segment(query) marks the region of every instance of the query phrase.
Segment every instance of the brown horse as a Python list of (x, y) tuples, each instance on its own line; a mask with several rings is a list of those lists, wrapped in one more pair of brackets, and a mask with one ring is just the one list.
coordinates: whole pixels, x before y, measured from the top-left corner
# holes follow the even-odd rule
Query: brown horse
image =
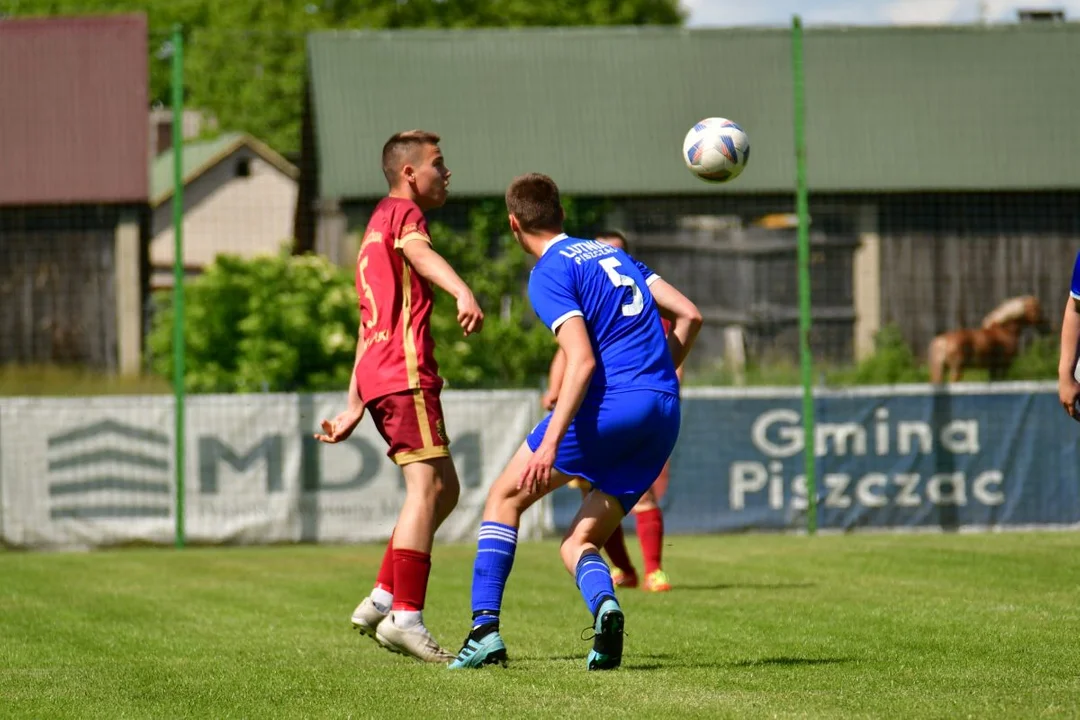
[(959, 382), (965, 369), (979, 367), (988, 369), (991, 381), (1002, 379), (1019, 351), (1020, 336), (1025, 327), (1034, 327), (1041, 335), (1051, 331), (1050, 325), (1037, 298), (1033, 296), (1019, 296), (1005, 301), (985, 317), (980, 328), (954, 330), (936, 336), (929, 345), (928, 360), (931, 383), (944, 382), (947, 371), (949, 382)]

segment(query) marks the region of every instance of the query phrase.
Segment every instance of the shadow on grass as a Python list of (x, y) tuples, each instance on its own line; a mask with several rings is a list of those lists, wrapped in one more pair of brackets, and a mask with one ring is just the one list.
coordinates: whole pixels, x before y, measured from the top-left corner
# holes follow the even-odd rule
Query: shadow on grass
[[(703, 661), (692, 654), (652, 653), (639, 654), (634, 653), (624, 657), (624, 663), (620, 669), (627, 671), (647, 671), (681, 669), (712, 668), (791, 667), (843, 664), (854, 662), (855, 658), (843, 657), (833, 657), (815, 658), (782, 656), (732, 661)], [(523, 657), (516, 660), (528, 663), (536, 663), (548, 661), (567, 661), (584, 662), (586, 653), (571, 655), (565, 654), (543, 657)]]
[(727, 664), (733, 667), (744, 667), (777, 666), (788, 667), (842, 664), (853, 662), (855, 658), (841, 657), (809, 658), (780, 656), (756, 659), (742, 660)]
[[(728, 667), (733, 668), (768, 667), (792, 667), (843, 664), (852, 662), (853, 658), (817, 658), (777, 657), (743, 660), (732, 662), (703, 661), (689, 654), (685, 655), (648, 655), (628, 657), (621, 668), (627, 671), (645, 671)], [(663, 662), (648, 662), (661, 659)], [(646, 662), (635, 662), (639, 659)]]
[(784, 590), (803, 589), (816, 587), (816, 583), (808, 582), (800, 583), (733, 583), (727, 584), (721, 583), (700, 585), (692, 584), (679, 584), (673, 586), (671, 592), (696, 591), (743, 590)]

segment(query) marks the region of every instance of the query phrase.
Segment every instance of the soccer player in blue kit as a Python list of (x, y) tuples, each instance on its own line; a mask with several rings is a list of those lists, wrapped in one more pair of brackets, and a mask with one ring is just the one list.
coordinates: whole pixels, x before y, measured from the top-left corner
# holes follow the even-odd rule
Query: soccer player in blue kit
[[(514, 179), (505, 193), (510, 227), (521, 247), (538, 258), (529, 278), (529, 297), (536, 314), (555, 334), (567, 361), (555, 408), (533, 429), (489, 492), (479, 533), (472, 588), (473, 626), (451, 669), (507, 663), (507, 652), (498, 630), (503, 594), (513, 563), (521, 514), (539, 498), (579, 476), (592, 485), (559, 548), (565, 567), (572, 574), (593, 619), (594, 643), (587, 660), (588, 670), (616, 669), (622, 661), (624, 616), (614, 592), (610, 571), (598, 550), (657, 477), (675, 446), (680, 424), (680, 403), (677, 373), (703, 322), (696, 306), (667, 282), (620, 249), (598, 241), (573, 238), (562, 232), (564, 216), (556, 183), (543, 174), (527, 174)], [(660, 315), (672, 321), (672, 330), (666, 339)]]

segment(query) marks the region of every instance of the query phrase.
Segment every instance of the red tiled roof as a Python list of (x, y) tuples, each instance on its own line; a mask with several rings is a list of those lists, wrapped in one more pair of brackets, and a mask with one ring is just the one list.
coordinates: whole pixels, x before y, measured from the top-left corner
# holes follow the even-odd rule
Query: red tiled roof
[(142, 203), (148, 199), (148, 88), (147, 23), (145, 15), (118, 15), (114, 16), (0, 20), (0, 206), (47, 204), (118, 203)]

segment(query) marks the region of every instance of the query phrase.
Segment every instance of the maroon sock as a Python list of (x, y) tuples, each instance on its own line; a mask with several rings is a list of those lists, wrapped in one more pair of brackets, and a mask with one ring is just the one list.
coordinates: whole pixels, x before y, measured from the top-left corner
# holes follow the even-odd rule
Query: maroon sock
[(663, 535), (663, 522), (662, 511), (658, 508), (636, 513), (637, 532), (643, 555), (646, 575), (661, 569), (661, 559)]
[(393, 595), (394, 591), (393, 547), (393, 531), (388, 542), (377, 576), (375, 586), (384, 590)]
[(395, 591), (392, 609), (396, 611), (419, 611), (423, 610), (431, 564), (431, 554), (405, 549), (394, 549), (393, 554), (394, 582)]
[(614, 566), (621, 570), (628, 575), (635, 575), (636, 572), (628, 555), (623, 529), (620, 524), (615, 530), (608, 539), (603, 548)]

